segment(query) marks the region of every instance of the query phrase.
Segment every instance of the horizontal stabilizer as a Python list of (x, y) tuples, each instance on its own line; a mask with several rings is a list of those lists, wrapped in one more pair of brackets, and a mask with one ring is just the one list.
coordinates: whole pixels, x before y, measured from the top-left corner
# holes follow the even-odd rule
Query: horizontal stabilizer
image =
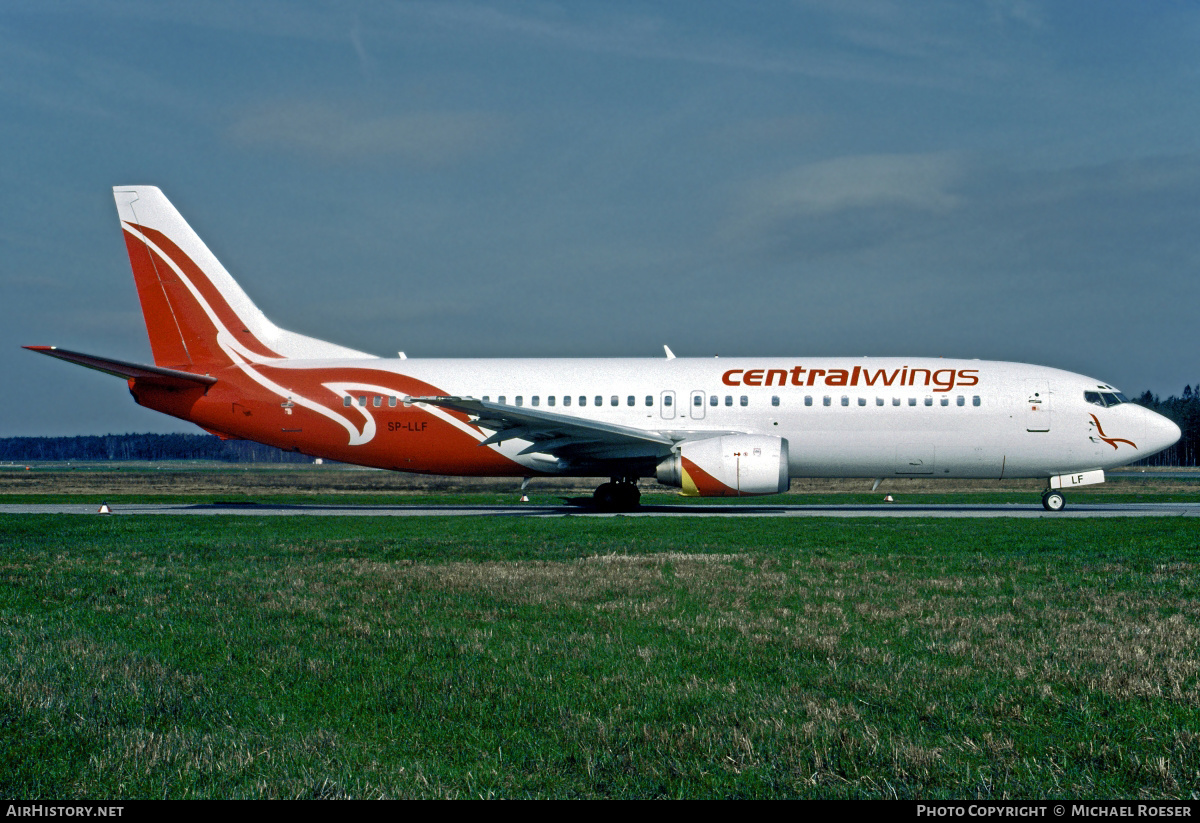
[(216, 383), (218, 379), (207, 375), (202, 375), (159, 367), (100, 357), (58, 348), (53, 346), (25, 346), (26, 349), (80, 365), (115, 376), (175, 389), (206, 388)]

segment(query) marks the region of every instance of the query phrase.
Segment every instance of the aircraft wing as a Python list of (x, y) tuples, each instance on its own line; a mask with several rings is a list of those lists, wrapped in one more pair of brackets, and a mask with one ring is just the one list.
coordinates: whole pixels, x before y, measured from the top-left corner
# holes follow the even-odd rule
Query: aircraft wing
[(26, 349), (77, 364), (115, 376), (127, 379), (134, 379), (143, 384), (152, 384), (174, 389), (205, 388), (216, 383), (218, 378), (159, 367), (100, 357), (49, 346), (25, 346)]
[(466, 397), (440, 397), (411, 397), (409, 402), (429, 404), (469, 414), (475, 426), (495, 432), (479, 444), (490, 445), (512, 439), (519, 439), (531, 442), (520, 454), (537, 453), (553, 454), (568, 459), (575, 458), (597, 460), (665, 456), (678, 441), (723, 435), (730, 432), (716, 431), (695, 432), (658, 429), (643, 429), (596, 421), (535, 408), (514, 406)]

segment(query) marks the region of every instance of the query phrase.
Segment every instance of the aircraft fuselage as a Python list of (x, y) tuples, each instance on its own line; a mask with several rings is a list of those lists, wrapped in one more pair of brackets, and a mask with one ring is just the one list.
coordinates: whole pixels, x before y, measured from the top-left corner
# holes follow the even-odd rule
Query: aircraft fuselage
[[(791, 477), (897, 477), (992, 478), (1045, 477), (1123, 465), (1158, 451), (1178, 439), (1171, 422), (1130, 402), (1107, 406), (1086, 400), (1084, 395), (1117, 392), (1096, 380), (1060, 370), (1014, 363), (914, 358), (678, 358), (674, 359), (391, 359), (340, 361), (285, 360), (238, 366), (238, 383), (257, 389), (228, 396), (217, 387), (183, 400), (179, 392), (137, 393), (141, 403), (219, 432), (327, 458), (376, 467), (442, 474), (495, 476), (604, 474), (612, 458), (566, 460), (541, 452), (522, 453), (531, 441), (515, 439), (480, 447), (487, 434), (437, 406), (405, 399), (433, 395), (472, 397), (506, 405), (664, 433), (738, 432), (780, 437), (788, 441)], [(645, 462), (670, 449), (640, 449)], [(797, 377), (797, 363), (808, 363)]]

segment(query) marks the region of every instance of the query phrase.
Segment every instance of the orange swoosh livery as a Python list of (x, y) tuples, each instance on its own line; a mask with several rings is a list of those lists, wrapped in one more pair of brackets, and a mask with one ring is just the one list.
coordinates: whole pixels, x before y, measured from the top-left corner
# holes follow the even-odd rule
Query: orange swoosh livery
[[(540, 475), (611, 478), (594, 495), (598, 504), (619, 509), (637, 505), (639, 478), (653, 477), (692, 496), (772, 495), (787, 491), (791, 477), (899, 477), (923, 474), (938, 477), (1043, 477), (1051, 488), (1103, 481), (1103, 470), (1128, 459), (1075, 442), (1079, 433), (1052, 427), (1061, 416), (1041, 414), (1014, 428), (1010, 409), (1022, 405), (1019, 396), (1055, 397), (1055, 410), (1068, 410), (1091, 392), (1115, 421), (1147, 433), (1147, 447), (1157, 451), (1178, 440), (1178, 426), (1122, 399), (1113, 388), (1077, 374), (1021, 364), (925, 358), (698, 358), (635, 359), (453, 360), (386, 359), (282, 329), (265, 316), (157, 187), (131, 185), (112, 190), (148, 333), (153, 366), (46, 346), (29, 349), (123, 378), (137, 403), (195, 424), (221, 437), (248, 439), (318, 457), (392, 470), (470, 476), (529, 477)], [(1114, 449), (1130, 440), (1107, 437), (1093, 414), (1099, 437)]]
[(1114, 449), (1118, 448), (1118, 443), (1124, 443), (1129, 445), (1137, 450), (1136, 444), (1129, 440), (1120, 438), (1110, 438), (1106, 436), (1100, 423), (1094, 414), (1089, 414), (1092, 420), (1102, 441), (1110, 445)]

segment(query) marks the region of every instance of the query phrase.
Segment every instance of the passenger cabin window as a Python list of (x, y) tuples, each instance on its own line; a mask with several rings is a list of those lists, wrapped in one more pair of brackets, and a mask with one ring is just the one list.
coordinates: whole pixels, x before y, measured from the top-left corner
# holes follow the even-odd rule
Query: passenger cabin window
[(631, 407), (636, 405), (635, 396), (627, 396), (627, 405)]
[(947, 397), (942, 397), (940, 401), (940, 405), (944, 407), (949, 405), (949, 398)]
[(594, 401), (595, 399), (594, 405), (598, 407), (603, 405), (603, 401), (602, 396), (595, 396)]
[(924, 405), (928, 407), (933, 405), (933, 398), (929, 396), (927, 396), (924, 401)]
[(619, 405), (619, 396), (613, 395), (610, 400), (611, 400), (610, 405), (615, 407)]
[(865, 397), (859, 397), (857, 403), (860, 406), (865, 406), (867, 405), (867, 401)]
[(772, 407), (778, 407), (780, 404), (780, 400), (779, 396), (772, 396), (771, 403)]
[(373, 406), (378, 408), (382, 406), (382, 396), (373, 396)]
[(965, 397), (960, 395), (956, 399), (956, 405), (960, 407), (965, 406)]
[(831, 405), (831, 397), (829, 396), (824, 396), (823, 399), (823, 405), (827, 407)]
[(901, 399), (895, 396), (892, 400), (892, 405), (895, 406), (900, 406), (901, 404)]
[(343, 405), (347, 407), (352, 406), (352, 398), (349, 396), (345, 396), (343, 399)]
[(733, 405), (733, 396), (725, 396), (725, 406), (730, 407)]
[(880, 397), (876, 397), (876, 405), (881, 407), (885, 405), (885, 403), (884, 398)]
[(523, 406), (523, 396), (517, 396), (515, 400), (518, 407)]
[(653, 406), (653, 396), (647, 395), (645, 399), (645, 404), (648, 408)]
[(506, 397), (504, 396), (499, 396), (498, 399), (498, 403), (501, 404), (506, 404)]
[(586, 407), (587, 403), (586, 400), (586, 396), (579, 396), (578, 401), (580, 407)]
[(718, 395), (712, 395), (709, 399), (709, 405), (715, 408), (718, 404)]
[(357, 399), (359, 399), (359, 406), (364, 408), (367, 404), (367, 396), (361, 396)]
[(805, 396), (804, 401), (804, 405), (807, 407), (811, 407), (813, 404), (813, 400), (812, 396)]
[(981, 405), (981, 400), (980, 396), (976, 395), (977, 396), (973, 396), (972, 403), (973, 406), (977, 407)]
[(548, 406), (552, 407), (556, 405), (556, 397), (552, 395), (547, 398)]
[(908, 401), (908, 405), (911, 407), (915, 407), (917, 404), (917, 398), (913, 397), (910, 397)]
[(389, 407), (396, 407), (398, 400), (396, 396), (389, 396)]
[(844, 395), (841, 398), (841, 405), (844, 407), (849, 406), (849, 397)]
[(748, 396), (742, 395), (740, 398), (740, 406), (744, 407), (748, 406)]
[(571, 396), (564, 396), (563, 401), (563, 405), (568, 407), (572, 405), (571, 400)]
[(703, 395), (698, 394), (693, 397), (693, 406), (699, 407), (703, 405)]

